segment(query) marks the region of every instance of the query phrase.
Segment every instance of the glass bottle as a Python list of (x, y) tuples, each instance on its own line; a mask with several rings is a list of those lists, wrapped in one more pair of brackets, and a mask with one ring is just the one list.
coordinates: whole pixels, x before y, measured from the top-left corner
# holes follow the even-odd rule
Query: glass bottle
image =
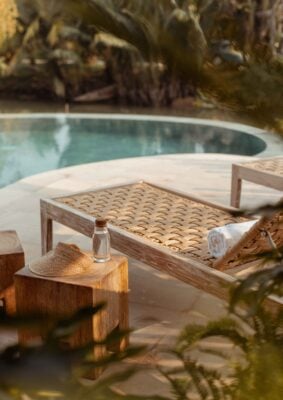
[(101, 218), (96, 218), (94, 228), (94, 232), (92, 238), (92, 240), (93, 258), (95, 262), (105, 262), (110, 260), (110, 237), (109, 232), (107, 226), (107, 222), (105, 219)]

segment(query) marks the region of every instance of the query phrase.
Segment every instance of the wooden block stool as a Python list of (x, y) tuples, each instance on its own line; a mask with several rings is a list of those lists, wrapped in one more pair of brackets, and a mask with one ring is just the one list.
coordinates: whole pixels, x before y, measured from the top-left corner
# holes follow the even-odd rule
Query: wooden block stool
[[(51, 254), (51, 259), (60, 247), (68, 250), (67, 246), (60, 242), (54, 251), (16, 273), (15, 278), (17, 309), (19, 315), (39, 314), (65, 318), (72, 315), (82, 308), (95, 305), (101, 302), (106, 302), (106, 307), (92, 318), (82, 324), (68, 342), (68, 346), (75, 348), (89, 343), (93, 340), (101, 341), (114, 329), (128, 329), (128, 265), (127, 258), (122, 256), (112, 256), (111, 260), (105, 263), (94, 263), (88, 254), (80, 252), (64, 272), (69, 272), (64, 276), (52, 276), (54, 269), (54, 262), (46, 263)], [(44, 327), (39, 333), (23, 328), (19, 333), (19, 342), (25, 344), (36, 336), (44, 337)], [(97, 359), (103, 357), (108, 350), (103, 346), (95, 346), (93, 356)], [(44, 275), (50, 272), (50, 276), (45, 276), (34, 273), (37, 263), (41, 263), (45, 259)], [(127, 337), (118, 342), (116, 348), (123, 350), (129, 342)], [(95, 379), (100, 375), (101, 370), (96, 369), (89, 377)], [(74, 271), (81, 261), (83, 257), (84, 268), (80, 271)]]
[(13, 315), (16, 310), (15, 294), (13, 276), (14, 278), (14, 273), (23, 267), (25, 263), (24, 258), (24, 252), (16, 232), (14, 231), (0, 231), (0, 299), (2, 303), (4, 308), (4, 312), (9, 315)]

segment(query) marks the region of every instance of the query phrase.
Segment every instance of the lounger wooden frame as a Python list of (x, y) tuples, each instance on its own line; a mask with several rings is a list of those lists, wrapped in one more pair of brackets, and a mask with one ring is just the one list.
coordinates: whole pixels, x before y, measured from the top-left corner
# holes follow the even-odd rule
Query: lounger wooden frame
[(236, 207), (240, 207), (241, 194), (242, 188), (242, 181), (244, 180), (249, 181), (256, 184), (268, 187), (281, 191), (283, 191), (283, 157), (273, 157), (244, 163), (240, 164), (232, 164), (231, 194), (231, 206)]
[[(228, 299), (230, 286), (236, 281), (241, 273), (247, 273), (254, 268), (255, 262), (243, 263), (242, 256), (247, 256), (251, 252), (255, 255), (268, 247), (268, 243), (262, 232), (268, 231), (276, 243), (283, 241), (282, 227), (279, 223), (281, 215), (270, 218), (263, 217), (245, 236), (242, 240), (223, 257), (216, 262), (208, 255), (204, 238), (208, 228), (231, 222), (242, 221), (246, 219), (231, 216), (231, 211), (235, 209), (206, 201), (193, 196), (141, 181), (122, 185), (100, 188), (96, 190), (78, 193), (51, 199), (41, 199), (41, 222), (42, 250), (43, 254), (52, 249), (53, 236), (52, 222), (55, 221), (89, 237), (93, 234), (94, 221), (96, 216), (104, 216), (110, 220), (109, 227), (111, 238), (111, 246), (125, 254), (149, 265), (174, 277), (220, 298)], [(271, 295), (266, 302), (271, 309), (276, 309), (283, 304), (283, 299)], [(140, 229), (137, 217), (142, 229), (152, 225), (145, 219), (160, 220), (154, 228), (150, 228), (150, 233), (144, 237), (136, 229)], [(189, 222), (193, 221), (192, 227), (187, 228), (186, 213), (191, 214)], [(161, 220), (168, 215), (169, 222)], [(193, 213), (188, 212), (193, 206)], [(186, 230), (186, 235), (181, 234)], [(176, 210), (178, 215), (174, 217)], [(198, 213), (198, 219), (194, 217)], [(185, 235), (187, 242), (183, 240)], [(148, 196), (145, 200), (144, 194)]]

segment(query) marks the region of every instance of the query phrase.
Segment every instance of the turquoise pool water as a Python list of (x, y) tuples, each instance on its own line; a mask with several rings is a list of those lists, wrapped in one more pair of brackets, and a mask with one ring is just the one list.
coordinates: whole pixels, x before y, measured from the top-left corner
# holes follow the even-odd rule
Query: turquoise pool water
[(83, 117), (76, 117), (68, 118), (63, 115), (41, 118), (15, 117), (0, 118), (0, 186), (6, 185), (27, 176), (53, 169), (84, 163), (130, 157), (146, 156), (177, 153), (220, 153), (246, 155), (254, 155), (263, 151), (267, 145), (262, 139), (250, 134), (217, 126), (163, 121), (131, 120), (106, 118), (98, 119)]

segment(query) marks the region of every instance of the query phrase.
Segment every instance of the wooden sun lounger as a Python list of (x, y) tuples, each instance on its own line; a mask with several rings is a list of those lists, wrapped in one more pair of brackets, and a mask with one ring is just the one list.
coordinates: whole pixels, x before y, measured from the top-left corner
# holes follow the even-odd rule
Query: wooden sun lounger
[[(232, 217), (229, 211), (234, 209), (205, 201), (189, 195), (144, 182), (137, 182), (129, 184), (90, 191), (52, 199), (41, 200), (42, 254), (52, 249), (52, 221), (56, 221), (73, 229), (89, 237), (92, 236), (95, 217), (103, 217), (107, 219), (111, 238), (111, 246), (129, 256), (134, 258), (207, 292), (224, 299), (229, 298), (229, 285), (236, 281), (239, 274), (248, 273), (254, 264), (250, 260), (258, 260), (257, 255), (261, 252), (270, 249), (270, 243), (266, 237), (266, 231), (270, 234), (274, 242), (278, 245), (283, 245), (283, 228), (280, 222), (282, 215), (278, 213), (269, 218), (265, 217), (261, 218), (242, 239), (221, 258), (216, 260), (208, 253), (207, 244), (207, 232), (212, 228), (230, 223), (247, 221), (247, 217)], [(270, 307), (274, 308), (283, 305), (283, 300), (271, 295), (267, 302)], [(244, 259), (249, 255), (249, 263)]]
[(242, 180), (250, 181), (251, 182), (278, 190), (283, 191), (283, 157), (275, 157), (271, 158), (267, 158), (254, 161), (251, 161), (240, 164), (232, 164), (231, 196), (231, 205), (234, 207), (239, 207), (240, 203), (242, 184)]

